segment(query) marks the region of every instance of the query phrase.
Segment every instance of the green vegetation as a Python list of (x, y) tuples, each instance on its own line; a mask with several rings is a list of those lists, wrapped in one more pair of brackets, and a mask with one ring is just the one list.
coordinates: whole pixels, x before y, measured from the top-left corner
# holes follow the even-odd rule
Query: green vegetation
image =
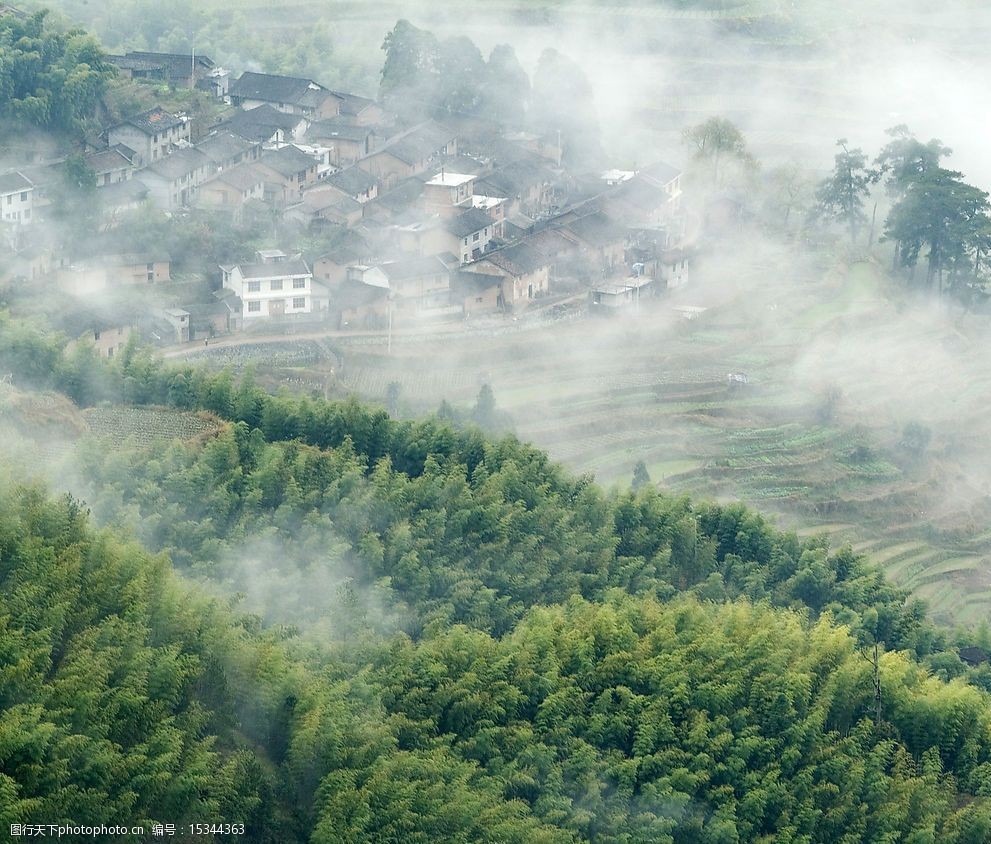
[(49, 24), (46, 12), (39, 12), (24, 20), (12, 15), (0, 16), (0, 118), (20, 121), (57, 132), (80, 134), (86, 120), (92, 116), (107, 82), (114, 74), (114, 68), (106, 62), (102, 50), (94, 39), (79, 29), (59, 30)]

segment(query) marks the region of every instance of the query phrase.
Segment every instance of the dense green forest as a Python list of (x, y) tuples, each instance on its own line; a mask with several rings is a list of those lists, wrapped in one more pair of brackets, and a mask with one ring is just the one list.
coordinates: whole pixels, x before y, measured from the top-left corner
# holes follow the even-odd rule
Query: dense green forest
[(248, 378), (164, 365), (132, 345), (112, 365), (61, 351), (59, 340), (5, 319), (0, 336), (0, 360), (40, 387), (62, 389), (82, 403), (106, 399), (210, 412), (223, 421), (194, 441), (102, 448), (93, 441), (80, 446), (75, 499), (8, 482), (0, 498), (0, 649), (0, 813), (3, 823), (188, 823), (207, 816), (245, 825), (249, 841), (503, 842), (986, 841), (991, 831), (991, 708), (984, 674), (968, 672), (920, 606), (854, 553), (778, 531), (753, 511), (665, 495), (646, 483), (637, 492), (603, 491), (588, 478), (571, 476), (534, 447), (434, 420), (398, 421), (376, 406), (265, 394)]

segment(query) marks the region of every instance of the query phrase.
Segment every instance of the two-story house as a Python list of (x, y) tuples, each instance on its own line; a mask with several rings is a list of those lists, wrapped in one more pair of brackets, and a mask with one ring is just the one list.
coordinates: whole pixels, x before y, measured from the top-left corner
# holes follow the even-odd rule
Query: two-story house
[(160, 107), (157, 107), (130, 117), (108, 130), (108, 143), (111, 148), (120, 143), (135, 151), (138, 157), (137, 166), (146, 166), (163, 158), (179, 147), (190, 142), (191, 134), (190, 121), (184, 117), (171, 114)]
[(265, 153), (254, 166), (266, 173), (266, 199), (282, 204), (297, 202), (304, 190), (318, 181), (318, 163), (316, 159), (303, 152), (295, 146), (290, 145)]
[(309, 267), (299, 256), (291, 257), (278, 250), (265, 250), (257, 253), (257, 262), (228, 266), (221, 266), (223, 286), (231, 290), (242, 301), (242, 314), (245, 326), (251, 321), (267, 317), (280, 317), (313, 313), (313, 278)]
[(424, 183), (423, 191), (420, 198), (423, 209), (430, 214), (439, 214), (446, 217), (455, 215), (473, 206), (473, 187), (475, 176), (467, 174), (442, 171)]
[(139, 178), (148, 187), (150, 199), (161, 208), (171, 211), (192, 203), (198, 186), (204, 182), (215, 172), (215, 168), (206, 155), (194, 148), (185, 148), (153, 163), (139, 172)]
[(261, 143), (257, 141), (246, 139), (230, 132), (222, 131), (206, 137), (197, 144), (196, 148), (205, 155), (218, 170), (224, 170), (246, 162), (256, 161), (262, 154)]
[(32, 222), (34, 184), (30, 180), (18, 171), (13, 171), (5, 174), (0, 174), (0, 220), (17, 225), (26, 225)]
[(130, 156), (118, 145), (109, 149), (89, 154), (85, 158), (85, 163), (95, 174), (97, 186), (102, 186), (119, 183), (130, 179), (134, 171), (134, 166), (132, 162), (133, 152)]

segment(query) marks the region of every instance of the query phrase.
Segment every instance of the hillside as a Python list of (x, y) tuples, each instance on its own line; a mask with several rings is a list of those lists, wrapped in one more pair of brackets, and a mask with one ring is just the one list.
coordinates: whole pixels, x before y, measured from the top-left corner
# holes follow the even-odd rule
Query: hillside
[[(991, 831), (991, 806), (982, 798), (991, 764), (991, 699), (960, 676), (965, 669), (918, 610), (859, 558), (778, 532), (745, 508), (702, 505), (650, 491), (607, 494), (510, 438), (497, 443), (434, 421), (401, 424), (355, 402), (289, 401), (219, 376), (198, 376), (202, 406), (238, 422), (188, 442), (122, 443), (110, 459), (83, 445), (91, 506), (135, 524), (151, 550), (167, 549), (187, 576), (118, 535), (95, 529), (73, 499), (46, 500), (35, 488), (7, 489), (0, 498), (0, 586), (6, 610), (0, 636), (10, 666), (0, 690), (0, 814), (4, 822), (187, 823), (205, 816), (246, 825), (241, 841), (725, 842), (906, 840), (983, 841)], [(204, 599), (186, 577), (223, 590), (241, 582), (246, 607)], [(879, 640), (880, 721), (864, 643)]]

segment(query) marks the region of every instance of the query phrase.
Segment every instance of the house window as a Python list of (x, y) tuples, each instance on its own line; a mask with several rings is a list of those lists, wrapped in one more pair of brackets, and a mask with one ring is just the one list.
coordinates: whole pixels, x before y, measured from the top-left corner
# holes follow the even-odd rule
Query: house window
[(475, 303), (480, 303), (483, 301), (483, 297), (476, 297), (475, 301), (477, 302)]
[(249, 281), (247, 284), (247, 288), (248, 292), (260, 292), (260, 281)]
[(464, 241), (464, 245), (467, 246), (468, 244), (468, 238), (465, 238)]
[(99, 340), (100, 338), (100, 331), (96, 330), (94, 332), (94, 340)]
[(154, 272), (148, 272), (147, 275), (147, 281), (149, 282), (153, 282), (154, 280)]
[(150, 273), (153, 273), (154, 269), (154, 263), (147, 263), (146, 266), (146, 271)]
[(111, 359), (114, 355), (114, 349), (115, 348), (111, 347), (107, 349), (107, 357)]
[(473, 242), (477, 242), (479, 240), (480, 234), (477, 232), (473, 234), (472, 239)]
[(271, 281), (270, 286), (271, 291), (281, 291), (283, 288), (283, 282), (280, 278), (280, 280), (275, 280)]
[(247, 308), (248, 312), (260, 312), (261, 308), (261, 304), (260, 301), (249, 301), (247, 304)]
[(295, 297), (292, 301), (294, 309), (301, 309), (305, 308), (305, 297)]
[(302, 278), (293, 279), (293, 289), (305, 289), (306, 285), (306, 280)]
[(20, 201), (23, 202), (27, 201), (28, 195), (29, 194), (25, 191), (20, 193)]

